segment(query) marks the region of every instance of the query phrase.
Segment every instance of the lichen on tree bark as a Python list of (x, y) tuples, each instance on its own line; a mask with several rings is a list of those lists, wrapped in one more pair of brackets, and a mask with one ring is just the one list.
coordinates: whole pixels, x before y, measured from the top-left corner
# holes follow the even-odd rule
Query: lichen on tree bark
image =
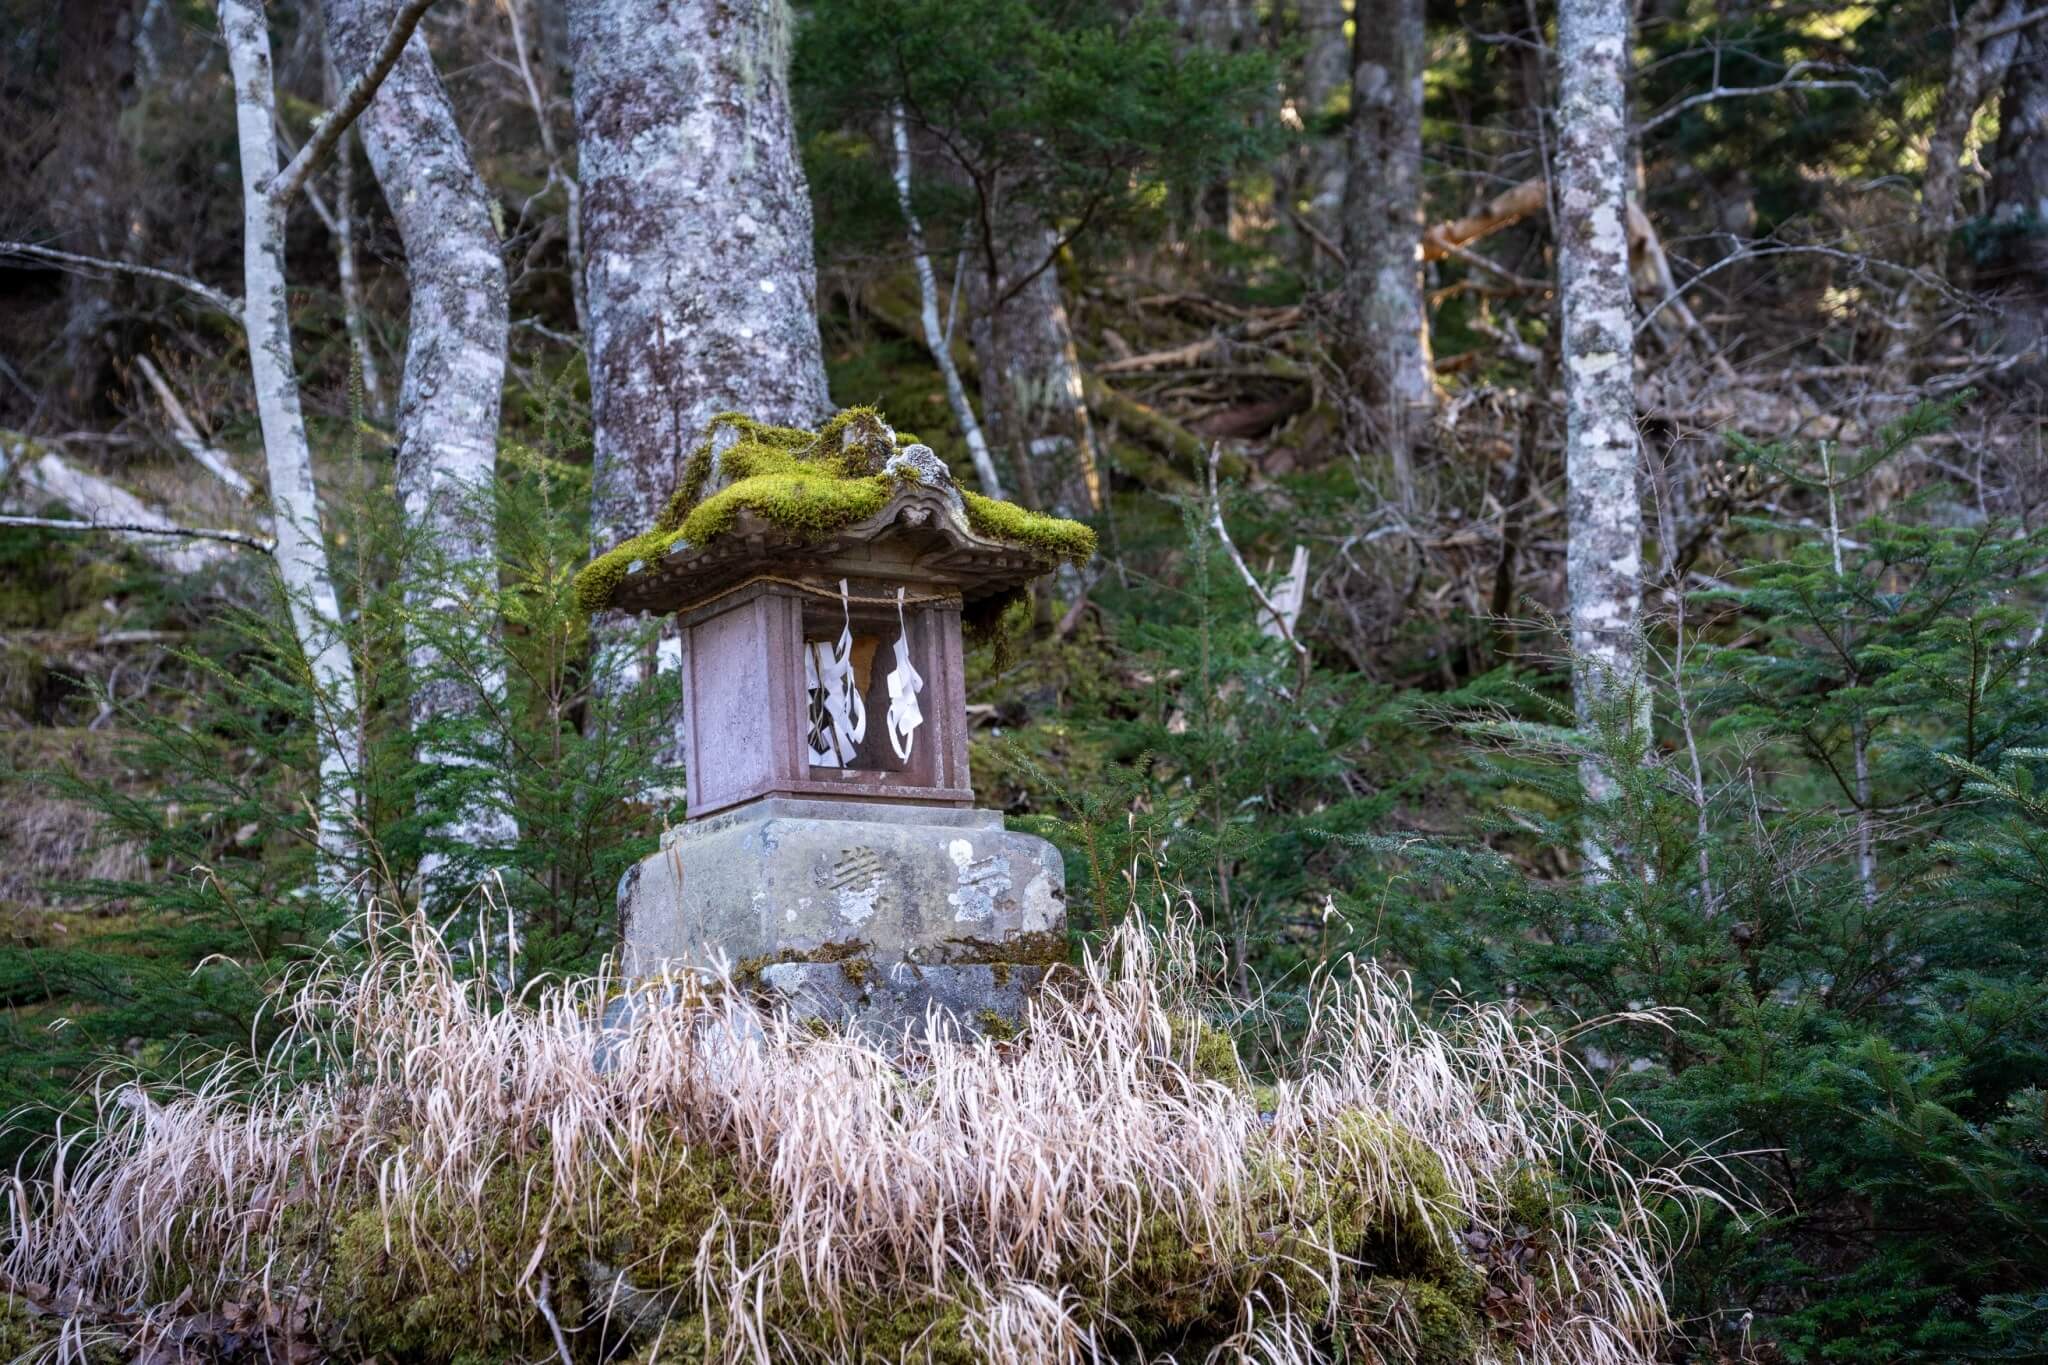
[(1388, 452), (1396, 501), (1406, 508), (1414, 503), (1413, 449), (1428, 427), (1434, 396), (1422, 273), (1422, 238), (1425, 224), (1422, 176), (1423, 71), (1427, 54), (1422, 0), (1360, 0), (1353, 43), (1351, 105), (1343, 227), (1346, 268), (1342, 300), (1346, 369), (1359, 406), (1359, 437)]
[[(1568, 542), (1567, 569), (1575, 702), (1582, 725), (1590, 723), (1604, 705), (1635, 690), (1639, 675), (1642, 518), (1637, 479), (1633, 323), (1626, 224), (1628, 8), (1621, 0), (1561, 0), (1559, 15), (1560, 89), (1554, 175), (1566, 413)], [(1612, 794), (1612, 776), (1590, 763), (1584, 773), (1589, 796), (1602, 800)]]
[[(495, 581), (497, 555), (492, 503), (508, 329), (507, 281), (491, 202), (423, 36), (415, 33), (358, 122), (358, 132), (403, 242), (410, 299), (407, 347), (399, 408), (396, 481), (408, 543), (408, 657), (413, 676), (409, 708), (416, 733), (455, 718), (488, 727), (500, 712), (505, 683), (489, 642), (494, 623), (477, 606), (492, 599), (472, 589)], [(325, 0), (330, 53), (344, 80), (353, 80), (371, 62), (398, 9), (397, 0)], [(465, 848), (505, 847), (517, 836), (501, 783), (487, 776), (454, 794), (454, 809), (433, 833), (438, 841)], [(420, 762), (441, 769), (473, 766), (475, 757), (421, 747)], [(444, 859), (430, 852), (421, 871), (429, 890)]]
[[(814, 426), (830, 412), (816, 315), (811, 205), (797, 150), (787, 71), (791, 20), (785, 0), (733, 5), (699, 0), (576, 0), (569, 8), (590, 331), (588, 352), (594, 430), (592, 540), (601, 549), (651, 527), (710, 417), (727, 410), (790, 426)], [(625, 621), (602, 618), (594, 624), (601, 645), (614, 646), (632, 634)], [(638, 662), (616, 652), (615, 677), (625, 684), (640, 675)]]

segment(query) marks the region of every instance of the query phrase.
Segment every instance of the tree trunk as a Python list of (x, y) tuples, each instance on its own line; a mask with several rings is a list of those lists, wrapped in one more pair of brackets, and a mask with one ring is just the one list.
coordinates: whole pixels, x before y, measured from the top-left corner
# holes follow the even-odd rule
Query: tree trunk
[[(1623, 0), (1561, 0), (1559, 19), (1560, 94), (1555, 175), (1566, 421), (1568, 536), (1567, 565), (1576, 708), (1583, 726), (1609, 698), (1631, 696), (1639, 681), (1642, 518), (1637, 482), (1633, 336), (1626, 206), (1628, 183), (1626, 82), (1629, 12)], [(1613, 776), (1590, 763), (1583, 773), (1589, 797), (1601, 801), (1614, 795)]]
[(1301, 79), (1304, 108), (1300, 110), (1305, 123), (1312, 131), (1319, 121), (1337, 113), (1337, 101), (1349, 77), (1350, 45), (1345, 38), (1345, 7), (1342, 0), (1301, 0), (1299, 7), (1301, 38), (1304, 44)]
[(383, 379), (368, 326), (368, 315), (359, 272), (355, 244), (353, 155), (346, 138), (337, 150), (334, 220), (332, 226), (338, 279), (344, 312), (345, 327), (356, 355), (367, 411), (380, 420), (388, 418)]
[(1083, 379), (1055, 269), (1047, 262), (1057, 243), (1050, 228), (1013, 229), (992, 246), (982, 243), (983, 269), (977, 273), (976, 305), (970, 335), (981, 381), (984, 415), (994, 443), (1009, 456), (1019, 494), (1029, 506), (1067, 516), (1091, 516), (1101, 507), (1102, 487), (1094, 455), (1094, 437), (1084, 395)]
[(938, 288), (920, 220), (913, 203), (911, 142), (905, 114), (900, 103), (892, 110), (891, 129), (894, 154), (894, 177), (920, 290), (921, 318), (926, 344), (942, 376), (950, 405), (984, 493), (993, 498), (1005, 497), (989, 446), (962, 382), (942, 320)]
[[(1346, 13), (1342, 0), (1301, 0), (1299, 7), (1300, 38), (1304, 44), (1298, 113), (1304, 126), (1303, 174), (1295, 193), (1301, 207), (1327, 224), (1342, 205), (1345, 181), (1343, 149), (1325, 132), (1341, 109), (1340, 101), (1350, 76), (1350, 45), (1345, 36)], [(1307, 261), (1313, 261), (1313, 243), (1305, 243)]]
[(2004, 345), (2011, 353), (2038, 346), (2048, 337), (2048, 23), (2037, 22), (2023, 30), (2006, 77), (1991, 187), (1991, 248), (1989, 266), (1979, 283), (2004, 291)]
[(1958, 31), (1949, 70), (1930, 133), (1922, 191), (1920, 226), (1925, 237), (1937, 241), (1954, 227), (1960, 203), (1960, 176), (1967, 137), (1978, 110), (2004, 79), (2020, 43), (2021, 31), (2007, 27), (2023, 16), (2025, 0), (1979, 0)]
[[(367, 412), (378, 421), (388, 420), (382, 375), (368, 327), (368, 317), (355, 247), (353, 137), (343, 136), (335, 151), (334, 202), (331, 208), (325, 205), (313, 180), (308, 182), (307, 195), (333, 240), (345, 328), (355, 355)], [(344, 83), (336, 69), (331, 39), (324, 65), (325, 99), (332, 108)]]
[(358, 786), (362, 752), (354, 671), (327, 558), (307, 436), (293, 362), (285, 277), (284, 244), (285, 200), (270, 191), (279, 169), (270, 43), (262, 10), (253, 0), (219, 0), (219, 16), (234, 82), (244, 204), (244, 320), (265, 456), (268, 490), (275, 516), (276, 558), (294, 631), (307, 664), (313, 699), (319, 774), (316, 808), (320, 889), (331, 898), (345, 897), (357, 852)]
[(585, 288), (585, 268), (581, 229), (580, 187), (576, 176), (565, 168), (554, 129), (554, 120), (537, 76), (535, 56), (527, 36), (527, 19), (518, 0), (507, 0), (507, 14), (519, 73), (532, 110), (551, 178), (563, 186), (565, 197), (564, 230), (573, 308), (579, 334), (587, 337), (590, 326)]
[(1426, 48), (1422, 0), (1359, 0), (1352, 53), (1350, 126), (1343, 231), (1347, 264), (1342, 303), (1348, 378), (1359, 407), (1360, 437), (1389, 452), (1396, 499), (1404, 509), (1414, 505), (1413, 450), (1430, 422), (1434, 392), (1422, 274), (1423, 195), (1421, 126)]
[[(791, 19), (784, 0), (730, 6), (709, 0), (573, 0), (569, 7), (590, 326), (589, 362), (594, 430), (592, 532), (600, 550), (650, 528), (711, 416), (731, 409), (778, 423), (814, 424), (830, 406), (816, 318), (811, 206), (797, 151), (787, 74)], [(613, 648), (633, 634), (622, 618), (605, 617), (593, 624), (601, 647)], [(630, 686), (645, 665), (615, 651), (617, 681)]]
[[(1258, 24), (1254, 7), (1239, 0), (1174, 0), (1173, 14), (1182, 32), (1193, 45), (1226, 55), (1241, 52), (1257, 36)], [(1202, 186), (1193, 206), (1199, 227), (1227, 238), (1231, 228), (1233, 197), (1231, 183), (1226, 173)]]
[[(362, 116), (357, 128), (405, 248), (410, 301), (407, 349), (400, 398), (395, 476), (409, 548), (406, 581), (412, 724), (423, 737), (451, 723), (488, 728), (502, 712), (505, 677), (494, 656), (490, 607), (497, 568), (493, 497), (508, 323), (507, 281), (488, 191), (474, 165), (423, 35), (415, 32)], [(503, 783), (493, 776), (453, 782), (453, 813), (430, 833), (435, 844), (478, 849), (507, 847), (517, 837)], [(398, 10), (397, 0), (326, 0), (331, 55), (344, 80), (353, 81), (370, 65)], [(472, 753), (455, 753), (422, 738), (420, 763), (442, 773), (481, 766)], [(423, 860), (420, 878), (430, 894), (446, 856), (436, 851)]]
[[(1930, 130), (1915, 237), (1908, 249), (1907, 264), (1927, 266), (1944, 278), (1949, 271), (1949, 241), (1961, 209), (1961, 175), (1968, 136), (1979, 109), (2005, 78), (2022, 36), (2015, 24), (2024, 14), (2025, 0), (1979, 0), (1957, 30), (1948, 73)], [(1926, 320), (1937, 305), (1936, 291), (1916, 276), (1905, 279), (1897, 288), (1884, 358), (1904, 382), (1911, 382), (1906, 367), (1913, 352), (1931, 339)]]

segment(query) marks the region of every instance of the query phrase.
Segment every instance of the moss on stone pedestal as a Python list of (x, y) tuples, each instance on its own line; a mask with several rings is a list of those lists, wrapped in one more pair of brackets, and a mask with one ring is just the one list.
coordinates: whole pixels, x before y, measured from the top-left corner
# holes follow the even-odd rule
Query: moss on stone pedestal
[[(576, 577), (578, 604), (592, 612), (607, 608), (627, 575), (639, 564), (661, 558), (679, 544), (700, 546), (731, 530), (743, 510), (802, 540), (818, 540), (881, 511), (899, 483), (922, 480), (916, 467), (891, 459), (914, 438), (892, 431), (872, 408), (849, 408), (837, 414), (816, 432), (762, 423), (735, 412), (715, 416), (685, 465), (680, 481), (651, 530), (629, 538), (593, 560)], [(1097, 540), (1089, 527), (962, 490), (968, 527), (985, 538), (1077, 561), (1093, 556)], [(715, 478), (723, 486), (706, 496)]]

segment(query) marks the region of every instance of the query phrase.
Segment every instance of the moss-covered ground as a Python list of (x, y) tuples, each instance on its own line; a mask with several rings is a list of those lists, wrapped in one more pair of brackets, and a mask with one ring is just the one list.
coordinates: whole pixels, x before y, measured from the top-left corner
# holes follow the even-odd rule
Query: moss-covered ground
[[(764, 1181), (727, 1153), (677, 1139), (606, 1182), (604, 1193), (576, 1216), (549, 1212), (547, 1146), (497, 1163), (476, 1197), (414, 1199), (384, 1207), (373, 1187), (326, 1218), (298, 1217), (295, 1249), (322, 1276), (334, 1314), (327, 1341), (357, 1358), (472, 1365), (555, 1353), (541, 1300), (570, 1333), (573, 1356), (681, 1364), (712, 1358), (733, 1322), (725, 1306), (699, 1294), (698, 1259), (734, 1273), (760, 1255), (781, 1214)], [(1162, 1201), (1107, 1263), (1091, 1256), (1063, 1268), (1062, 1282), (1127, 1339), (1119, 1359), (1198, 1359), (1239, 1330), (1247, 1302), (1282, 1304), (1362, 1343), (1391, 1314), (1405, 1314), (1421, 1365), (1474, 1361), (1489, 1332), (1483, 1276), (1461, 1255), (1447, 1216), (1433, 1226), (1414, 1209), (1449, 1194), (1441, 1165), (1420, 1143), (1381, 1118), (1359, 1115), (1328, 1136), (1369, 1161), (1391, 1160), (1414, 1181), (1414, 1197), (1386, 1206), (1365, 1196), (1362, 1182), (1302, 1179), (1280, 1164), (1257, 1166), (1239, 1208), (1216, 1210), (1217, 1239), (1192, 1239)], [(859, 1295), (835, 1311), (794, 1283), (766, 1288), (766, 1317), (791, 1360), (974, 1362), (961, 1285), (935, 1289), (908, 1278), (900, 1296)], [(1335, 1299), (1324, 1288), (1333, 1253), (1346, 1263)]]

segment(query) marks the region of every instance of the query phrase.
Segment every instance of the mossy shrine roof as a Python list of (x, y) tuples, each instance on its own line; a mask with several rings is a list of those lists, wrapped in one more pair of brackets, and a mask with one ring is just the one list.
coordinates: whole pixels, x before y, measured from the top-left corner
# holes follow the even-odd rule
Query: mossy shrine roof
[(713, 417), (653, 530), (624, 541), (586, 565), (576, 577), (577, 599), (586, 611), (674, 612), (762, 572), (815, 572), (836, 578), (849, 572), (848, 558), (887, 544), (899, 570), (929, 584), (956, 587), (966, 605), (1008, 598), (1064, 560), (1080, 563), (1094, 555), (1097, 540), (1091, 528), (956, 487), (944, 462), (912, 437), (894, 432), (872, 408), (842, 410), (816, 432), (765, 424), (737, 413)]

